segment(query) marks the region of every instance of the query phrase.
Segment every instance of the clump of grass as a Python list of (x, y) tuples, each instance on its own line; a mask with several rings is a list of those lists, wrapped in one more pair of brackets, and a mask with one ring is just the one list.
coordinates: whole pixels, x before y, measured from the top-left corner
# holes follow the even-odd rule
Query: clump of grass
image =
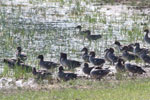
[[(5, 64), (3, 72), (1, 76), (4, 77), (5, 76), (9, 77), (13, 77), (17, 79), (24, 78), (22, 79), (27, 79), (32, 76), (31, 71), (30, 69), (30, 71), (22, 68), (23, 67), (17, 66), (16, 65), (14, 69), (12, 69), (13, 71), (12, 72), (10, 71), (11, 69), (6, 65)], [(30, 73), (29, 74), (29, 72), (30, 72)]]
[(8, 67), (9, 66), (4, 65), (2, 75), (1, 73), (1, 77), (3, 77), (7, 76), (10, 71)]

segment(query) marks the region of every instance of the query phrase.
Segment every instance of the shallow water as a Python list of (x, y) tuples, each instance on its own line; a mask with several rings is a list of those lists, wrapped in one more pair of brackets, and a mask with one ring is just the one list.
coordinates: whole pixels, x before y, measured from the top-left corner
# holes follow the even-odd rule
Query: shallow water
[[(87, 2), (81, 1), (81, 3), (73, 1), (65, 0), (65, 3), (61, 2), (53, 2), (45, 1), (45, 2), (26, 0), (2, 0), (0, 3), (0, 47), (1, 45), (0, 51), (0, 55), (1, 61), (0, 59), (1, 73), (4, 65), (2, 62), (2, 58), (11, 58), (15, 57), (16, 47), (21, 46), (26, 54), (27, 52), (28, 58), (25, 64), (32, 65), (33, 67), (37, 66), (38, 61), (36, 58), (39, 54), (43, 54), (46, 60), (54, 61), (55, 62), (59, 62), (59, 56), (60, 52), (66, 52), (69, 56), (68, 58), (76, 60), (82, 61), (81, 56), (81, 49), (85, 46), (89, 48), (90, 50), (94, 50), (98, 56), (103, 58), (104, 49), (113, 46), (112, 44), (114, 40), (118, 40), (123, 41), (120, 43), (126, 44), (130, 42), (134, 43), (135, 41), (143, 42), (143, 29), (150, 27), (150, 8), (142, 9), (134, 9), (134, 7), (130, 7), (125, 5), (102, 5), (98, 2)], [(84, 29), (90, 29), (92, 32), (92, 34), (100, 34), (104, 37), (97, 41), (90, 42), (84, 39), (78, 35), (78, 30), (74, 29), (78, 25), (82, 25)], [(140, 25), (144, 23), (148, 25)], [(143, 46), (149, 46), (144, 44), (143, 44)], [(114, 67), (111, 68), (114, 69)]]

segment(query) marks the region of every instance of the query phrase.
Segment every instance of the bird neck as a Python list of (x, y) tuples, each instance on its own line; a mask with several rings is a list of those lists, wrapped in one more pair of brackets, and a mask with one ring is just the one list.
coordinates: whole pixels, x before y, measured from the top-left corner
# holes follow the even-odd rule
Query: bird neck
[(117, 46), (121, 47), (121, 44), (120, 43), (116, 43)]
[(33, 74), (36, 75), (37, 73), (36, 69), (34, 67), (33, 72)]
[(135, 46), (137, 47), (135, 48), (140, 49), (140, 46), (138, 45)]
[(21, 50), (18, 50), (17, 53), (20, 54), (21, 54)]
[(81, 28), (79, 28), (79, 32), (81, 32)]
[(144, 36), (148, 37), (148, 33), (150, 32), (146, 32), (146, 35)]
[(63, 70), (59, 70), (59, 73), (64, 73)]
[(66, 60), (67, 60), (67, 57), (61, 57), (61, 59)]
[(95, 55), (90, 55), (91, 58), (95, 58)]
[(88, 50), (85, 50), (84, 54), (88, 54)]
[(40, 61), (44, 61), (44, 58), (40, 58)]
[(126, 50), (123, 52), (126, 54), (128, 54), (128, 51)]

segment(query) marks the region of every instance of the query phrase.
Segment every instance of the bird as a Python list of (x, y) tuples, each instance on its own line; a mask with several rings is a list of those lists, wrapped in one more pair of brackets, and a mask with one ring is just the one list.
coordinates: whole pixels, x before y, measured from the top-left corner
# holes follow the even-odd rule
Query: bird
[(93, 51), (91, 51), (89, 55), (90, 55), (89, 59), (90, 63), (91, 63), (96, 66), (102, 67), (105, 62), (105, 60), (104, 59), (96, 58), (95, 57), (95, 52)]
[(87, 36), (90, 31), (91, 30), (88, 30), (82, 31), (82, 29), (81, 25), (79, 25), (75, 28), (78, 29), (79, 29), (79, 34), (85, 36)]
[[(119, 52), (122, 52), (124, 47), (126, 46), (120, 45), (122, 44), (118, 41), (115, 41), (114, 45), (115, 44), (116, 45)], [(127, 47), (127, 51), (133, 52), (133, 48), (134, 50), (133, 45), (134, 44), (130, 44), (125, 47)]]
[(17, 48), (16, 58), (18, 58), (22, 61), (28, 60), (27, 59), (27, 55), (26, 54), (22, 52), (22, 48), (20, 46), (18, 47)]
[(122, 51), (122, 46), (120, 42), (119, 41), (115, 41), (115, 43), (114, 43), (116, 46), (119, 52)]
[(126, 63), (125, 66), (126, 70), (132, 73), (134, 74), (132, 75), (137, 74), (142, 74), (147, 72), (140, 67), (136, 65), (128, 63)]
[(143, 63), (147, 63), (150, 64), (150, 56), (148, 55), (147, 54), (145, 50), (144, 50), (142, 52), (141, 50), (140, 58), (145, 62)]
[(38, 55), (37, 59), (40, 59), (39, 66), (46, 69), (53, 69), (57, 67), (58, 67), (59, 64), (58, 64), (54, 62), (48, 61), (44, 61), (44, 56), (42, 55)]
[(126, 71), (124, 63), (126, 62), (122, 59), (120, 58), (119, 58), (116, 64), (115, 68), (117, 72), (118, 73), (125, 72)]
[(88, 50), (85, 46), (81, 51), (85, 53), (82, 54), (82, 60), (83, 58), (84, 62), (89, 62), (89, 59)]
[(20, 67), (24, 70), (26, 71), (24, 72), (32, 72), (32, 66), (27, 65), (21, 62), (21, 59), (18, 58), (16, 62), (16, 65)]
[(69, 69), (73, 69), (77, 67), (80, 67), (81, 66), (81, 62), (73, 60), (67, 59), (67, 54), (65, 53), (60, 53), (60, 64), (65, 67), (68, 67)]
[(45, 70), (40, 70), (36, 71), (38, 70), (34, 67), (32, 69), (32, 74), (37, 77), (38, 81), (40, 79), (46, 79), (52, 77), (52, 73), (49, 72)]
[(90, 73), (90, 75), (92, 78), (99, 79), (99, 80), (103, 78), (105, 76), (110, 72), (110, 70), (106, 68), (107, 69), (102, 69), (98, 67), (94, 68), (93, 68)]
[(108, 57), (109, 49), (108, 48), (104, 50), (105, 54), (104, 56), (105, 60), (111, 63), (111, 61)]
[(86, 38), (90, 41), (94, 40), (98, 40), (99, 39), (103, 37), (100, 35), (91, 35), (91, 32), (89, 31), (86, 36)]
[(95, 67), (89, 67), (89, 64), (88, 63), (84, 63), (84, 68), (83, 66), (82, 70), (84, 73), (85, 74), (90, 75), (91, 70)]
[(150, 39), (149, 35), (148, 37), (149, 31), (150, 30), (146, 29), (143, 31), (146, 32), (146, 33), (144, 37), (144, 41), (149, 44), (150, 44)]
[(3, 59), (3, 62), (8, 65), (9, 68), (15, 68), (15, 67), (17, 60), (15, 59), (5, 59), (7, 58)]
[(139, 57), (136, 55), (132, 53), (130, 53), (126, 50), (128, 50), (127, 46), (124, 46), (122, 54), (122, 56), (124, 59), (129, 61), (138, 59)]
[(58, 77), (59, 79), (65, 81), (72, 80), (77, 78), (77, 74), (71, 73), (65, 73), (64, 70), (63, 66), (60, 66), (59, 68)]
[(140, 44), (139, 43), (135, 43), (134, 46), (135, 46), (134, 51), (135, 54), (139, 56), (141, 53), (141, 51), (146, 50), (144, 51), (148, 53), (149, 51), (149, 50), (145, 48), (140, 48)]
[(32, 70), (32, 66), (26, 65), (24, 63), (23, 64), (19, 58), (17, 60), (15, 59), (5, 59), (3, 60), (5, 64), (7, 64), (9, 68), (15, 69), (17, 67), (22, 68), (20, 69), (25, 70), (25, 72), (31, 72)]
[(113, 64), (116, 63), (118, 59), (118, 57), (116, 55), (115, 57), (114, 50), (115, 49), (111, 48), (108, 50), (108, 52), (107, 56), (109, 60), (111, 63), (111, 64), (115, 65)]

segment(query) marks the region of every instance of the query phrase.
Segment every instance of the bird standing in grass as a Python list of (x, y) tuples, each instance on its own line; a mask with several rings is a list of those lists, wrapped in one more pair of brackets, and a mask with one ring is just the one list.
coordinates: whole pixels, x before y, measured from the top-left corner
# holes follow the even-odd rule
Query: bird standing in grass
[(73, 69), (81, 66), (81, 62), (73, 60), (67, 59), (67, 54), (65, 53), (60, 53), (60, 63), (61, 65), (70, 69)]
[(116, 63), (119, 57), (115, 56), (114, 51), (113, 47), (112, 49), (111, 47), (108, 51), (107, 58), (108, 56), (108, 58), (112, 65), (113, 63), (113, 66), (115, 62)]
[(33, 66), (32, 73), (35, 77), (36, 75), (36, 77), (38, 80), (41, 79), (46, 79), (52, 77), (52, 74), (49, 72), (45, 70), (40, 70), (36, 71), (38, 70), (34, 67)]
[(111, 64), (111, 61), (108, 57), (109, 49), (108, 48), (104, 50), (105, 54), (104, 56), (106, 61), (110, 62)]
[(147, 54), (145, 50), (144, 50), (142, 52), (141, 50), (140, 58), (145, 62), (143, 63), (147, 63), (150, 64), (150, 56), (148, 55)]
[(63, 67), (61, 65), (59, 68), (58, 77), (59, 79), (65, 81), (72, 80), (77, 78), (77, 74), (71, 73), (65, 73)]
[[(115, 44), (116, 45), (119, 52), (121, 51), (122, 52), (124, 47), (126, 46), (120, 45), (122, 44), (118, 41), (115, 41), (114, 45)], [(127, 47), (127, 51), (133, 52), (133, 48), (134, 50), (133, 45), (134, 44), (130, 44), (125, 47)]]
[(17, 60), (15, 59), (4, 59), (3, 62), (8, 65), (9, 68), (15, 68), (15, 67)]
[(108, 69), (102, 69), (98, 67), (94, 68), (93, 68), (90, 73), (90, 76), (93, 78), (101, 80), (99, 79), (101, 79), (109, 73), (111, 71)]
[(90, 75), (91, 70), (95, 67), (89, 67), (89, 64), (88, 63), (84, 63), (84, 66), (82, 70), (84, 73), (85, 74)]
[(3, 60), (5, 64), (7, 64), (9, 68), (15, 69), (17, 67), (21, 68), (21, 69), (26, 71), (27, 72), (31, 72), (32, 71), (32, 67), (21, 62), (22, 61), (18, 58), (17, 60), (9, 59), (5, 59)]
[(22, 52), (22, 48), (21, 47), (17, 47), (16, 59), (17, 58), (18, 58), (22, 61), (23, 61), (27, 60), (27, 55), (26, 54)]
[(90, 63), (91, 63), (96, 66), (101, 67), (102, 67), (105, 62), (105, 60), (104, 59), (96, 58), (95, 57), (95, 52), (93, 50), (91, 53), (90, 51), (89, 57), (90, 55), (89, 59)]
[(143, 50), (148, 53), (149, 52), (148, 49), (144, 48), (140, 48), (140, 44), (139, 43), (135, 43), (134, 46), (135, 46), (134, 51), (135, 54), (139, 56)]
[(124, 62), (125, 63), (123, 59), (119, 58), (117, 63), (115, 67), (117, 72), (117, 73), (121, 73), (126, 71), (125, 68)]
[(89, 62), (89, 59), (88, 50), (85, 46), (81, 51), (85, 53), (82, 54), (82, 60), (83, 58), (84, 62)]
[(40, 55), (36, 58), (40, 59), (39, 66), (46, 69), (52, 69), (58, 67), (59, 64), (58, 64), (54, 62), (48, 61), (44, 61), (44, 56), (42, 55)]
[(150, 44), (150, 37), (148, 36), (149, 32), (149, 30), (147, 29), (143, 31), (146, 32), (145, 36), (144, 37), (144, 41), (149, 44)]
[(132, 53), (130, 53), (126, 50), (129, 49), (125, 46), (123, 49), (122, 57), (126, 60), (131, 61), (131, 60), (135, 60), (139, 58), (138, 56)]
[(131, 72), (133, 75), (136, 74), (141, 74), (146, 73), (142, 68), (138, 66), (133, 64), (128, 63), (124, 65), (126, 66), (124, 67), (128, 70), (127, 71)]

